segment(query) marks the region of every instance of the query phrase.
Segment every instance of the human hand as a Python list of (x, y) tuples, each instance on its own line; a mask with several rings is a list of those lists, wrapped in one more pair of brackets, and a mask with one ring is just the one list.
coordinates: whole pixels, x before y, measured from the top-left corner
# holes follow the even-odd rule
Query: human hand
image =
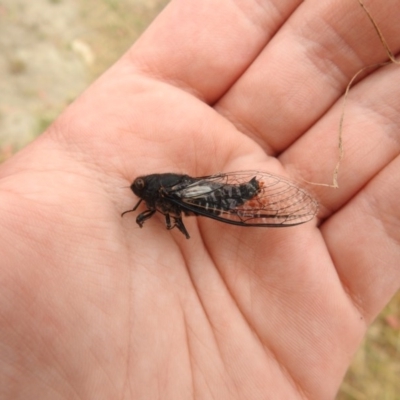
[[(400, 105), (395, 81), (400, 75), (397, 67), (388, 67), (368, 75), (353, 89), (346, 113), (345, 140), (346, 156), (341, 168), (340, 190), (308, 186), (320, 203), (319, 226), (316, 221), (288, 229), (242, 228), (203, 218), (184, 218), (192, 239), (188, 241), (178, 230), (166, 231), (162, 216), (154, 217), (140, 230), (132, 214), (121, 219), (120, 214), (138, 201), (127, 188), (135, 176), (157, 172), (178, 172), (194, 176), (253, 169), (316, 182), (329, 181), (336, 159), (337, 126), (340, 115), (340, 97), (352, 75), (364, 65), (385, 60), (385, 53), (357, 2), (347, 2), (339, 7), (334, 2), (301, 1), (252, 3), (174, 1), (168, 7), (126, 55), (72, 104), (44, 135), (0, 167), (1, 227), (1, 393), (4, 398), (95, 399), (131, 398), (136, 399), (242, 398), (259, 399), (332, 399), (368, 325), (399, 287), (399, 235), (398, 134)], [(386, 38), (396, 51), (400, 42), (395, 1), (389, 0), (373, 14), (390, 28)]]

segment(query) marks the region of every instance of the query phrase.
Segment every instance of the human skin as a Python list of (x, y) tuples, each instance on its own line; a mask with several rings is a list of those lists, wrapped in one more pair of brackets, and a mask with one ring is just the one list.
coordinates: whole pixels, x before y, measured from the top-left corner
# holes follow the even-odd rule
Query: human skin
[[(337, 137), (343, 91), (353, 75), (364, 66), (388, 58), (358, 1), (250, 1), (174, 0), (126, 54), (73, 103), (41, 137), (0, 166), (0, 397), (6, 399), (333, 399), (368, 326), (400, 287), (399, 246), (400, 187), (399, 183), (400, 69), (394, 65), (368, 72), (349, 94), (344, 129), (345, 156), (339, 174), (339, 190), (308, 184), (304, 181), (330, 182), (337, 157)], [(283, 175), (305, 187), (320, 203), (318, 218), (297, 227), (278, 229), (236, 227), (205, 218), (183, 218), (192, 239), (188, 240), (176, 229), (167, 231), (160, 213), (140, 228), (135, 224), (135, 213), (119, 216), (138, 201), (128, 187), (136, 176), (158, 172), (186, 173), (192, 176), (250, 169)], [(371, 10), (395, 54), (400, 48), (399, 2), (387, 0), (384, 6), (372, 3)]]

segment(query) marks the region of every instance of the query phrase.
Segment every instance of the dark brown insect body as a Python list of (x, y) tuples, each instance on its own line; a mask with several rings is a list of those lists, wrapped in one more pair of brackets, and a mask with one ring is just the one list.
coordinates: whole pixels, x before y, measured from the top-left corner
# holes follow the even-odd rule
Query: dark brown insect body
[(165, 216), (167, 229), (178, 228), (188, 238), (190, 237), (182, 221), (182, 214), (209, 217), (226, 223), (243, 226), (274, 227), (285, 227), (301, 224), (310, 220), (314, 217), (318, 209), (317, 202), (307, 193), (291, 182), (273, 175), (256, 171), (242, 171), (244, 172), (223, 173), (205, 177), (193, 178), (187, 175), (174, 174), (170, 173), (149, 175), (136, 178), (131, 186), (132, 191), (141, 199), (132, 210), (125, 211), (122, 215), (136, 210), (142, 201), (146, 202), (147, 210), (138, 215), (136, 221), (140, 227), (157, 211)]

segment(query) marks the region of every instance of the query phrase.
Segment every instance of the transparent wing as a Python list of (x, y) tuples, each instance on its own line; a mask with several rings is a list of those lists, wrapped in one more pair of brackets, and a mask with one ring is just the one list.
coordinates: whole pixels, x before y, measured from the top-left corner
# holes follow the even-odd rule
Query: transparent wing
[(310, 220), (317, 214), (318, 204), (307, 192), (285, 178), (258, 171), (240, 171), (242, 172), (223, 173), (215, 175), (197, 178), (176, 193), (174, 201), (190, 214), (201, 215), (235, 225), (250, 226), (283, 227), (301, 224)]

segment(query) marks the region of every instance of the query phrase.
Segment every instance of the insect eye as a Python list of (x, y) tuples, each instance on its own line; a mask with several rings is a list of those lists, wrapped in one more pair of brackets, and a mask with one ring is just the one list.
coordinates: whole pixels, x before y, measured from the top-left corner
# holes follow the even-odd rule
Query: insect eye
[(145, 183), (143, 179), (139, 178), (135, 180), (135, 187), (138, 189), (143, 189), (145, 187)]

